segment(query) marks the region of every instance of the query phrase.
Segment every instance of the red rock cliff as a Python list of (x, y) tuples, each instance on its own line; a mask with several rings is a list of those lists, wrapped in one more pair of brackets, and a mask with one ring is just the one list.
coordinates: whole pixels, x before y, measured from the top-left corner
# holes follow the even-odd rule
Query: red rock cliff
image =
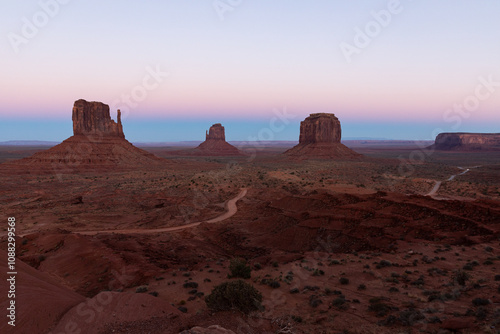
[(88, 102), (82, 99), (75, 101), (72, 115), (74, 135), (109, 136), (125, 138), (121, 122), (121, 114), (119, 110), (117, 116), (117, 123), (111, 119), (110, 115), (109, 106), (100, 102)]
[(439, 150), (491, 150), (489, 149), (500, 150), (500, 134), (480, 133), (441, 133), (436, 137), (434, 147)]
[(334, 114), (322, 113), (316, 113), (311, 115), (301, 122), (300, 131), (299, 144), (283, 153), (296, 159), (348, 159), (361, 157), (361, 155), (351, 150), (341, 143), (341, 127), (340, 122)]
[(334, 114), (322, 113), (316, 113), (311, 115), (301, 122), (300, 131), (299, 144), (320, 143), (340, 143), (341, 139), (341, 127), (340, 122)]
[(209, 130), (206, 134), (206, 140), (221, 140), (225, 141), (225, 130), (223, 126), (219, 123), (212, 125)]

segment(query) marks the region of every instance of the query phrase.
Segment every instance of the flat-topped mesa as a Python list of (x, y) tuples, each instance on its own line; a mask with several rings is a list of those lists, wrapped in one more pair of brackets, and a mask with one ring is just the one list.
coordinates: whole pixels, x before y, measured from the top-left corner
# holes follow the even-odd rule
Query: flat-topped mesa
[(467, 151), (484, 150), (500, 150), (500, 133), (439, 133), (435, 140), (434, 148), (438, 150), (463, 150)]
[(360, 158), (361, 155), (348, 148), (341, 143), (341, 127), (339, 119), (333, 114), (325, 113), (314, 113), (301, 122), (300, 131), (299, 144), (283, 153), (286, 155), (298, 159), (345, 159)]
[(100, 102), (88, 102), (82, 99), (75, 101), (72, 114), (73, 128), (74, 135), (99, 136), (108, 136), (125, 138), (123, 131), (121, 120), (121, 113), (118, 109), (117, 116), (117, 122), (111, 119), (108, 105)]
[(300, 131), (299, 144), (322, 143), (340, 143), (341, 139), (341, 127), (340, 122), (334, 114), (322, 113), (314, 113), (301, 122)]
[(206, 140), (220, 140), (225, 141), (225, 130), (223, 126), (219, 123), (213, 124), (206, 133)]

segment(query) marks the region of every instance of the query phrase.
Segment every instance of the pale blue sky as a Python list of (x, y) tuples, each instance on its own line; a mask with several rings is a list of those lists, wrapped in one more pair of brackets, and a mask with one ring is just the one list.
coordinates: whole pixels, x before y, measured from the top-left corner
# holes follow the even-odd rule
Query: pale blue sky
[[(496, 87), (469, 112), (445, 112), (456, 104), (461, 104), (475, 94), (481, 78), (500, 82), (500, 2), (492, 0), (400, 0), (397, 9), (383, 25), (377, 22), (373, 13), (388, 13), (392, 1), (337, 1), (243, 0), (221, 15), (213, 5), (219, 0), (182, 1), (93, 1), (73, 0), (64, 5), (54, 0), (29, 1), (3, 1), (0, 16), (0, 69), (0, 141), (18, 139), (62, 140), (71, 135), (71, 111), (73, 102), (80, 98), (101, 101), (111, 106), (113, 118), (117, 107), (124, 111), (124, 126), (127, 138), (133, 141), (198, 140), (212, 123), (223, 122), (230, 140), (246, 140), (267, 128), (274, 115), (273, 109), (285, 109), (297, 116), (281, 131), (272, 133), (276, 140), (297, 140), (300, 120), (314, 112), (333, 112), (341, 119), (345, 137), (377, 137), (401, 139), (430, 139), (435, 130), (456, 131), (500, 132), (500, 87)], [(347, 60), (340, 45), (354, 45), (358, 28), (365, 34), (378, 25), (367, 47), (361, 47)], [(150, 87), (143, 98), (126, 102), (122, 96), (139, 92), (146, 76), (155, 68), (170, 73), (159, 81), (148, 80)], [(27, 22), (39, 30), (26, 37)], [(218, 4), (238, 1), (220, 0)]]

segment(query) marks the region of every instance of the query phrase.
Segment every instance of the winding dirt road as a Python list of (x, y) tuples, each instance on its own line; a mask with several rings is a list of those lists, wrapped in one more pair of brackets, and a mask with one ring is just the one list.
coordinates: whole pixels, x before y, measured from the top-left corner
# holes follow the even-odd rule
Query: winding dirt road
[(457, 176), (459, 176), (463, 175), (467, 173), (472, 169), (482, 167), (480, 166), (475, 166), (469, 168), (457, 167), (462, 170), (464, 171), (462, 172), (451, 176), (445, 181), (434, 181), (436, 182), (434, 186), (430, 192), (425, 195), (425, 196), (429, 196), (434, 198), (436, 194), (439, 190), (443, 182), (446, 182), (454, 180)]
[(236, 202), (242, 198), (247, 194), (247, 189), (243, 188), (237, 196), (227, 201), (226, 205), (226, 212), (212, 219), (204, 221), (192, 223), (180, 226), (162, 228), (154, 229), (131, 229), (109, 230), (87, 231), (77, 231), (73, 232), (74, 234), (91, 235), (101, 234), (105, 233), (112, 234), (110, 233), (125, 234), (146, 234), (167, 232), (171, 232), (191, 228), (199, 225), (204, 222), (209, 223), (214, 223), (222, 221), (227, 219), (234, 215), (237, 211)]

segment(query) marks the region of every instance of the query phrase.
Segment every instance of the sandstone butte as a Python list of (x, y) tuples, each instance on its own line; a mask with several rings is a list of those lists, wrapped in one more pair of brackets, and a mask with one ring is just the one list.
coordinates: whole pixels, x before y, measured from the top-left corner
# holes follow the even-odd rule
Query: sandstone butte
[(326, 113), (314, 113), (301, 122), (300, 131), (299, 144), (283, 153), (291, 157), (301, 159), (349, 159), (362, 157), (361, 155), (350, 149), (341, 143), (341, 125), (339, 120), (334, 114)]
[(111, 119), (108, 105), (100, 102), (89, 102), (82, 99), (75, 101), (72, 113), (73, 129), (74, 135), (65, 140), (61, 143), (47, 150), (37, 153), (30, 157), (11, 162), (5, 163), (3, 167), (21, 166), (28, 167), (32, 169), (49, 170), (56, 173), (65, 173), (78, 172), (88, 169), (105, 169), (135, 167), (141, 165), (148, 166), (165, 164), (166, 160), (157, 157), (150, 153), (136, 147), (126, 140), (123, 131), (120, 110), (117, 111), (117, 122)]
[(186, 150), (174, 151), (169, 152), (170, 154), (177, 155), (202, 156), (240, 156), (244, 154), (241, 151), (232, 145), (226, 142), (225, 137), (225, 128), (219, 123), (217, 123), (212, 125), (206, 133), (206, 137), (205, 141), (195, 148)]
[(437, 150), (467, 151), (479, 151), (483, 150), (485, 151), (500, 150), (500, 133), (441, 133), (436, 137), (434, 145), (430, 146)]
[(206, 140), (199, 145), (195, 150), (203, 155), (220, 156), (237, 156), (243, 154), (237, 148), (230, 144), (226, 142), (225, 137), (225, 128), (219, 123), (217, 123), (212, 125), (206, 133)]

